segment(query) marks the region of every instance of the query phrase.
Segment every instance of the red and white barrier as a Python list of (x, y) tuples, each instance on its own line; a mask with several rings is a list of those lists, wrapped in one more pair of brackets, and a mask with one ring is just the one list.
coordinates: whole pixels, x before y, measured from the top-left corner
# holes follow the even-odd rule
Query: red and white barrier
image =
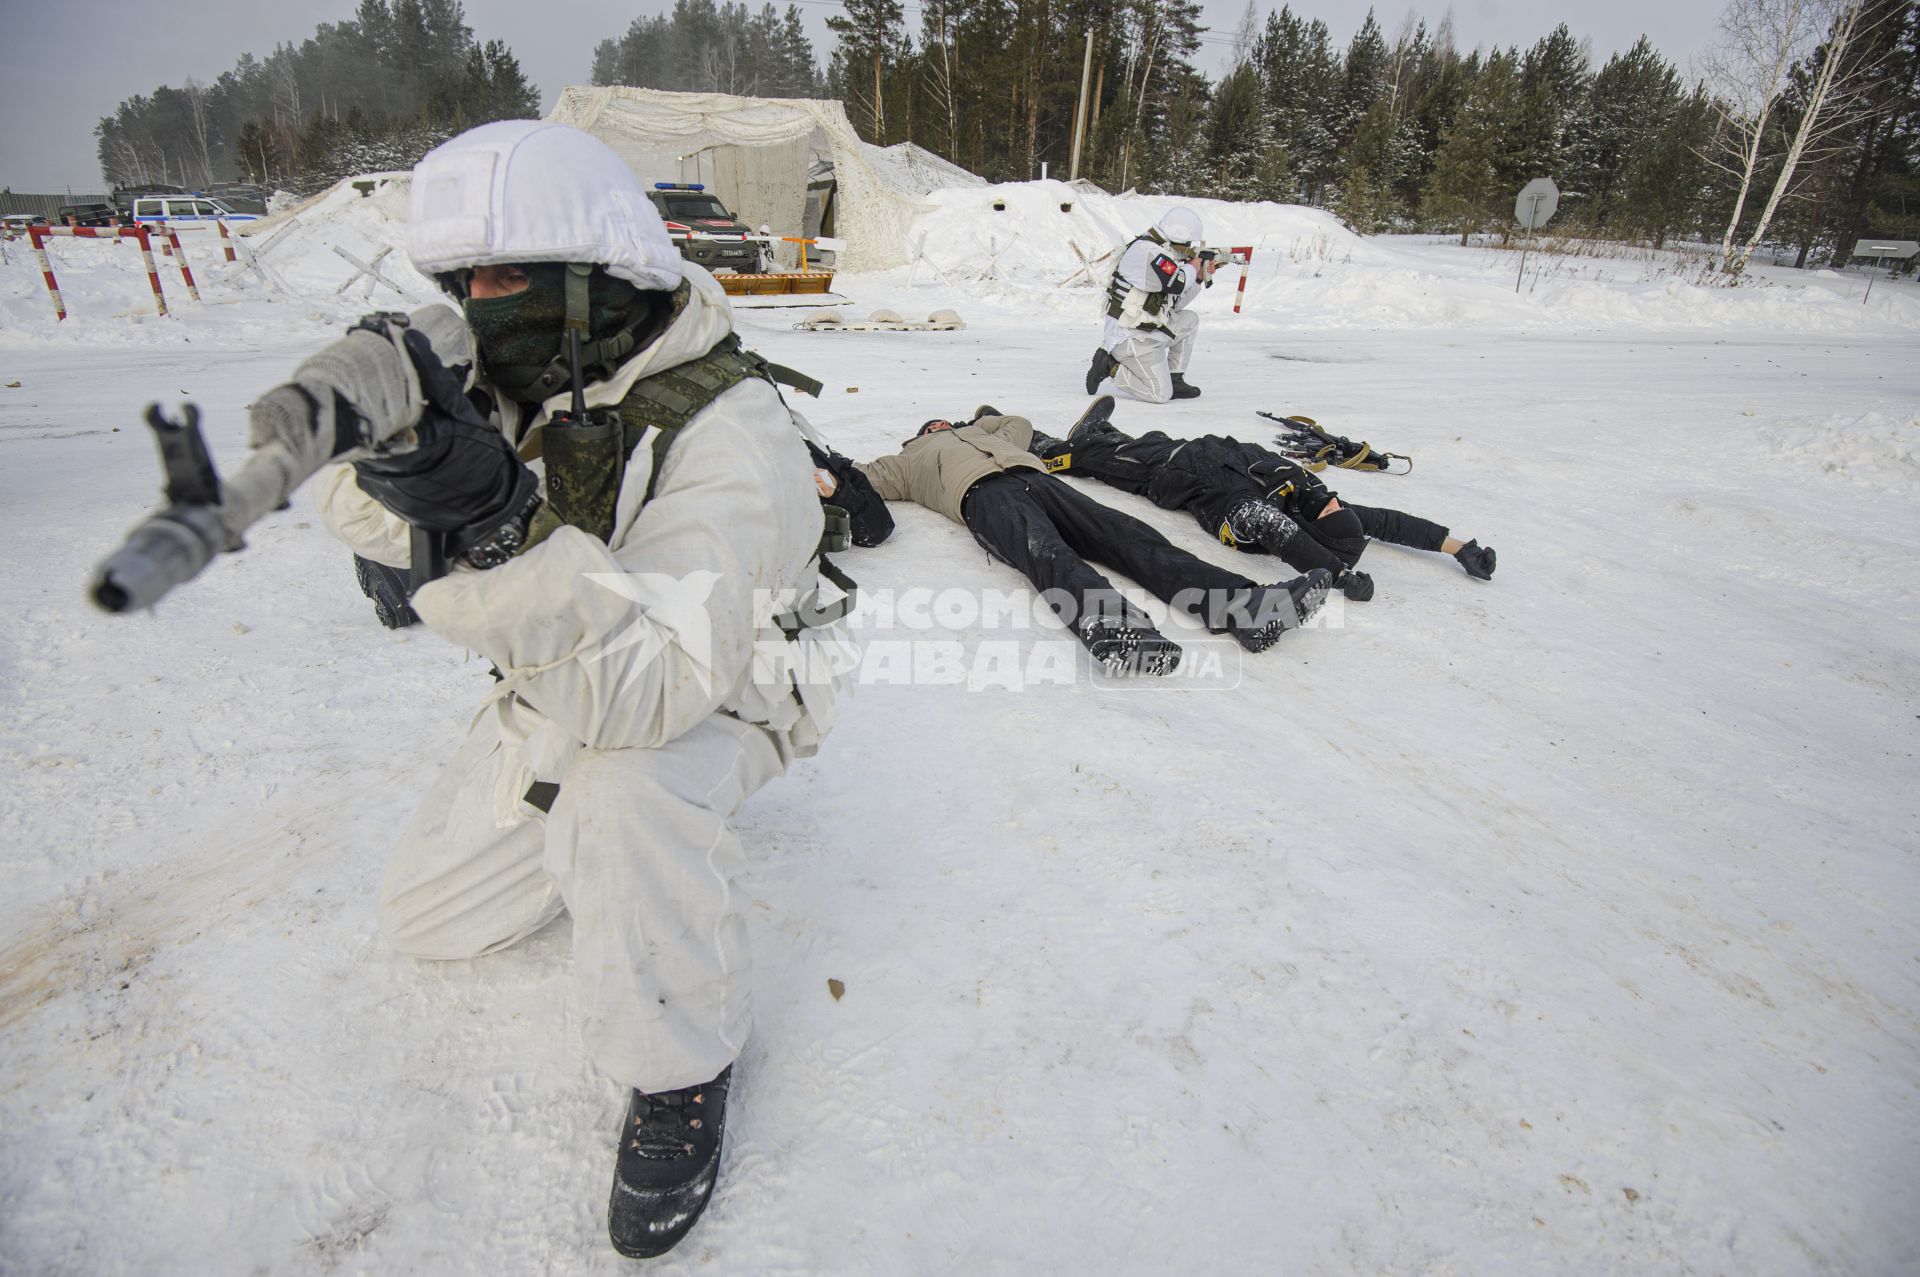
[(192, 300), (199, 303), (200, 297), (176, 230), (163, 222), (159, 228), (170, 243), (171, 253), (179, 266), (185, 286)]
[(1230, 261), (1241, 266), (1241, 274), (1238, 282), (1233, 310), (1235, 314), (1241, 313), (1243, 300), (1248, 276), (1248, 267), (1253, 250), (1253, 246), (1236, 246), (1229, 249)]
[(216, 220), (216, 225), (222, 244), (226, 261), (231, 263), (237, 260), (232, 240), (226, 223), (222, 220)]
[[(123, 238), (133, 239), (139, 244), (150, 287), (154, 296), (158, 314), (163, 317), (169, 314), (151, 249), (150, 231), (143, 224), (130, 227), (95, 228), (30, 226), (27, 231), (56, 310), (57, 320), (62, 321), (68, 316), (45, 249), (46, 240), (53, 237), (67, 237), (116, 241)], [(193, 291), (190, 274), (187, 285)]]

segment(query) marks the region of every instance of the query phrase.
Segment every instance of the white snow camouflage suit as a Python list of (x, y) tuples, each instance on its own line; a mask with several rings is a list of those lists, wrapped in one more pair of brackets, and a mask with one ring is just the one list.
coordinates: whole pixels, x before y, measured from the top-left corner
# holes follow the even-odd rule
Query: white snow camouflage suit
[[(748, 377), (699, 410), (670, 444), (651, 500), (652, 431), (629, 458), (609, 543), (567, 525), (507, 563), (481, 572), (464, 566), (418, 590), (412, 604), (429, 628), (490, 660), (503, 676), (393, 850), (380, 895), (381, 929), (399, 950), (424, 959), (466, 959), (515, 944), (567, 909), (573, 915), (574, 981), (587, 1049), (598, 1068), (623, 1085), (651, 1093), (703, 1083), (734, 1061), (749, 1030), (749, 958), (740, 878), (745, 854), (728, 821), (745, 798), (816, 747), (833, 722), (834, 680), (782, 668), (795, 649), (773, 621), (782, 591), (803, 598), (815, 589), (822, 516), (806, 446), (773, 386)], [(589, 407), (617, 405), (639, 378), (701, 356), (732, 329), (724, 293), (704, 270), (682, 262), (655, 218), (625, 214), (641, 193), (609, 183), (611, 207), (581, 209), (565, 201), (503, 203), (501, 182), (518, 140), (545, 126), (528, 121), (475, 132), (483, 140), (427, 180), (431, 155), (415, 173), (410, 250), (424, 274), (464, 261), (594, 260), (655, 288), (687, 279), (692, 296), (668, 329), (585, 392)], [(400, 567), (409, 563), (409, 528), (361, 490), (350, 466), (335, 466), (321, 476), (319, 507), (326, 524), (359, 555)], [(533, 411), (504, 400), (498, 423), (514, 442), (568, 399), (564, 393)], [(525, 800), (535, 780), (560, 786), (547, 814)], [(844, 643), (838, 630), (802, 631), (801, 644)], [(459, 218), (478, 198), (494, 211), (488, 219)]]
[[(1116, 266), (1109, 292), (1125, 294), (1127, 301), (1119, 317), (1105, 317), (1101, 344), (1119, 364), (1110, 374), (1117, 388), (1138, 399), (1154, 403), (1168, 403), (1173, 397), (1172, 375), (1186, 373), (1200, 321), (1188, 308), (1201, 290), (1197, 266), (1191, 261), (1182, 262), (1163, 244), (1144, 234), (1125, 247)], [(1147, 298), (1162, 297), (1157, 315), (1144, 309)]]

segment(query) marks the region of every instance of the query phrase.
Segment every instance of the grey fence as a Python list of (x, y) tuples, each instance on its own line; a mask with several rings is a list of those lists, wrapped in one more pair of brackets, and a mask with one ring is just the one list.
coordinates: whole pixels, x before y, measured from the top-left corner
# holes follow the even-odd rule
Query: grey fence
[(39, 215), (46, 218), (50, 224), (58, 224), (57, 210), (68, 205), (92, 203), (111, 203), (110, 195), (103, 193), (45, 194), (25, 194), (8, 191), (0, 193), (0, 216), (15, 214)]

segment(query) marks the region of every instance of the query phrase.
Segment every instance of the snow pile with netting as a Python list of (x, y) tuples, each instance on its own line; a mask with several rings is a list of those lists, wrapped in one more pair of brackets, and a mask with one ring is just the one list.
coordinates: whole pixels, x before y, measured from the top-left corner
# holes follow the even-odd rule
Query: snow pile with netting
[(897, 193), (918, 198), (946, 187), (974, 188), (987, 186), (986, 180), (911, 142), (902, 142), (885, 148), (862, 142), (861, 152), (885, 184)]
[[(1416, 459), (1412, 476), (1332, 475), (1347, 500), (1409, 510), (1499, 550), (1496, 578), (1473, 582), (1450, 559), (1375, 545), (1362, 561), (1379, 590), (1207, 684), (1001, 686), (972, 680), (991, 648), (1034, 652), (1061, 632), (968, 606), (1023, 585), (949, 520), (905, 506), (889, 543), (837, 556), (875, 612), (858, 627), (871, 664), (826, 748), (742, 809), (756, 1025), (739, 1063), (714, 1206), (659, 1273), (1879, 1273), (1915, 1268), (1914, 1131), (1920, 1128), (1920, 789), (1912, 782), (1920, 695), (1920, 286), (1761, 268), (1755, 288), (1704, 289), (1657, 261), (1545, 257), (1514, 297), (1516, 255), (1429, 239), (1359, 239), (1311, 209), (1198, 203), (1215, 243), (1257, 246), (1242, 315), (1231, 268), (1201, 300), (1193, 402), (1117, 408), (1121, 429), (1272, 437), (1256, 410), (1299, 414)], [(518, 947), (471, 962), (414, 964), (382, 943), (376, 906), (384, 855), (493, 684), (486, 664), (422, 630), (382, 631), (306, 492), (150, 617), (108, 618), (84, 601), (90, 569), (160, 495), (144, 404), (196, 401), (223, 466), (243, 456), (247, 404), (360, 312), (434, 298), (395, 246), (370, 292), (335, 247), (366, 261), (404, 237), (395, 197), (343, 188), (246, 238), (265, 271), (188, 239), (201, 305), (161, 265), (174, 315), (158, 319), (131, 248), (54, 246), (73, 319), (57, 326), (29, 253), (0, 266), (0, 832), (0, 1270), (25, 1274), (627, 1272), (603, 1234), (621, 1092), (584, 1063), (564, 918)], [(888, 453), (923, 420), (996, 404), (1058, 433), (1081, 411), (1099, 289), (1060, 283), (1169, 203), (1030, 184), (936, 193), (920, 228), (943, 270), (839, 276), (851, 312), (960, 310), (962, 332), (795, 332), (799, 311), (740, 312), (746, 344), (827, 384), (807, 416), (856, 459)], [(1217, 545), (1186, 516), (1084, 485), (1217, 565), (1280, 577), (1286, 568)], [(1177, 641), (1204, 637), (1141, 598)], [(1021, 231), (987, 280), (984, 252)]]

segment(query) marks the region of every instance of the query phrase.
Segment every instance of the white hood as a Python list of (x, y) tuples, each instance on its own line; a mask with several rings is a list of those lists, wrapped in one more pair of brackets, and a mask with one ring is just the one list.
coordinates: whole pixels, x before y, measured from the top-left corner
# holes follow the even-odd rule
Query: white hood
[(610, 274), (649, 291), (677, 288), (682, 276), (682, 259), (634, 174), (612, 149), (579, 129), (542, 121), (503, 121), (477, 127), (450, 140), (426, 155), (414, 169), (407, 248), (415, 267), (427, 276), (478, 265), (537, 262), (588, 262), (603, 265)]

